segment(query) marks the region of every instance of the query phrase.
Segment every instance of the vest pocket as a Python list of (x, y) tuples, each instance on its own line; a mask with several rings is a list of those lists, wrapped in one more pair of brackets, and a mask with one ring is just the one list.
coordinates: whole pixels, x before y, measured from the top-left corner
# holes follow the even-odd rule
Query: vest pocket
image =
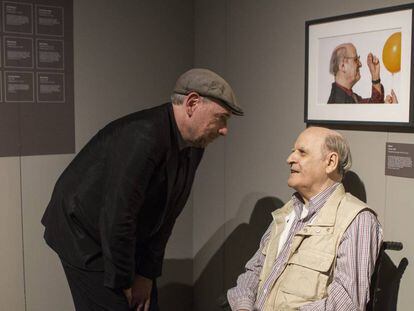
[(315, 250), (307, 249), (301, 249), (291, 257), (283, 274), (282, 273), (283, 280), (281, 280), (280, 290), (288, 295), (284, 298), (288, 300), (294, 300), (291, 302), (308, 302), (323, 298), (326, 294), (326, 289), (328, 284), (329, 274), (334, 258), (333, 254), (326, 253)]

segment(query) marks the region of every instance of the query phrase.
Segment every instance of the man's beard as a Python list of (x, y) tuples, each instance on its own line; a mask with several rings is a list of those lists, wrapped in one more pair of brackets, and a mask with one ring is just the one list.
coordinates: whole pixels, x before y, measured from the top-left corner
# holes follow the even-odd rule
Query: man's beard
[(200, 136), (200, 137), (191, 142), (192, 146), (199, 148), (204, 148), (210, 143), (218, 137), (219, 136), (215, 133), (211, 133), (209, 134)]

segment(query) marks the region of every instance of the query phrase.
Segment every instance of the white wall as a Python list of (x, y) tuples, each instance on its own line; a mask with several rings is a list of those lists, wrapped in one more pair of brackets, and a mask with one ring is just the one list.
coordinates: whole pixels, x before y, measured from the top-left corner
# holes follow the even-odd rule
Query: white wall
[[(194, 38), (193, 29), (193, 4), (191, 0), (147, 1), (74, 0), (74, 58), (76, 147), (77, 151), (102, 127), (111, 120), (131, 112), (160, 104), (169, 100), (170, 92), (178, 75), (192, 66)], [(57, 257), (45, 244), (42, 237), (43, 231), (40, 220), (51, 194), (55, 181), (74, 155), (49, 155), (40, 156), (0, 158), (0, 309), (18, 311), (74, 310), (64, 275)], [(192, 210), (190, 204), (182, 219), (177, 225), (167, 251), (167, 258), (188, 258), (192, 256), (192, 248), (182, 248), (182, 244), (192, 245)], [(191, 283), (191, 266), (187, 272)]]
[[(196, 66), (212, 66), (225, 76), (233, 86), (246, 115), (241, 118), (231, 118), (229, 136), (206, 151), (194, 189), (194, 270), (196, 310), (216, 310), (214, 298), (237, 280), (226, 280), (226, 275), (238, 260), (239, 254), (234, 251), (234, 236), (239, 233), (242, 224), (246, 227), (253, 209), (260, 198), (270, 196), (286, 202), (293, 191), (286, 186), (288, 170), (285, 160), (297, 135), (306, 127), (303, 121), (304, 109), (305, 21), (405, 3), (408, 1), (339, 1), (321, 0), (277, 1), (265, 0), (261, 1), (235, 0), (223, 1), (195, 0), (195, 7), (195, 62)], [(404, 251), (390, 253), (397, 267), (402, 257), (407, 257), (409, 262), (414, 260), (413, 236), (414, 230), (410, 223), (414, 216), (414, 204), (411, 198), (414, 180), (384, 176), (385, 142), (414, 142), (414, 134), (360, 131), (341, 131), (349, 140), (354, 158), (353, 169), (364, 183), (369, 204), (378, 214), (384, 228), (385, 239), (404, 242)], [(414, 286), (413, 267), (409, 264), (402, 278), (397, 310), (410, 310), (414, 301), (408, 290)], [(222, 271), (223, 275), (215, 275), (205, 279), (205, 271)], [(206, 293), (205, 288), (220, 288), (212, 294)]]

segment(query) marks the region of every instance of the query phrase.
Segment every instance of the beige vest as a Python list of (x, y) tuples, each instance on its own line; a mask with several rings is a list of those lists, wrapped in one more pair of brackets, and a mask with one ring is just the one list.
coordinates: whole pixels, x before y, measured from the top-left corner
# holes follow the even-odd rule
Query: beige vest
[[(279, 311), (296, 310), (302, 305), (325, 298), (327, 294), (327, 287), (331, 282), (336, 259), (336, 254), (340, 240), (344, 232), (356, 216), (361, 211), (368, 208), (367, 205), (350, 194), (345, 192), (343, 185), (340, 184), (325, 204), (319, 211), (312, 223), (307, 225), (294, 236), (287, 264), (280, 276), (273, 285), (264, 306), (264, 311)], [(276, 258), (280, 236), (283, 231), (286, 217), (294, 208), (291, 200), (283, 207), (273, 213), (274, 223), (268, 242), (263, 251), (266, 257), (260, 277), (259, 293), (264, 282), (271, 272)]]

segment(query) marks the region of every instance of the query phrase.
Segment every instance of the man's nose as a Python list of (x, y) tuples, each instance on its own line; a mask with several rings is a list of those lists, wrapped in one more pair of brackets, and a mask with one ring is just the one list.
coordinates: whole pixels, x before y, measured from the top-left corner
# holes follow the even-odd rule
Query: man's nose
[(291, 165), (294, 161), (294, 154), (293, 152), (287, 157), (286, 161), (288, 165)]
[(223, 127), (219, 129), (218, 132), (221, 136), (226, 136), (228, 132), (228, 128), (227, 127)]

